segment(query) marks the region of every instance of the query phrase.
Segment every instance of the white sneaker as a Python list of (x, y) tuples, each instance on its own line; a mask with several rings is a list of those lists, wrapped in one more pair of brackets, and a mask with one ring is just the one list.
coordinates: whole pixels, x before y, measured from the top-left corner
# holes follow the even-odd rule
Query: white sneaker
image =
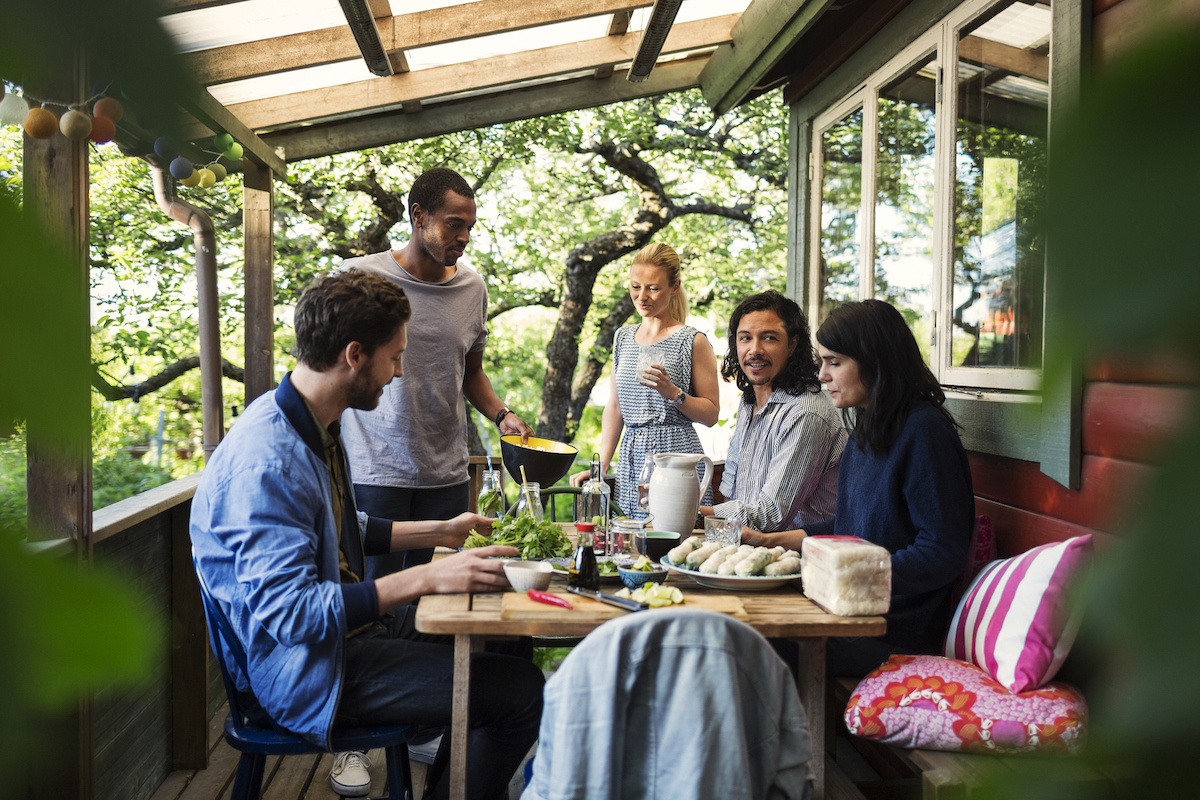
[(329, 780), (334, 793), (344, 797), (359, 797), (368, 795), (371, 788), (371, 777), (369, 771), (370, 763), (365, 752), (355, 751), (346, 751), (338, 754), (329, 775)]
[(427, 742), (420, 744), (408, 744), (408, 751), (410, 760), (426, 764), (433, 764), (437, 752), (441, 744), (442, 736), (440, 735), (435, 738)]

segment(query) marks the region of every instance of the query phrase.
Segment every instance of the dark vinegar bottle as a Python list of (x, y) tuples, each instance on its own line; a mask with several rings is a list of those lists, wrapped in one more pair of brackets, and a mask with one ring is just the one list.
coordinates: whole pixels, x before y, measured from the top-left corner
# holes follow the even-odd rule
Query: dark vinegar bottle
[(598, 566), (593, 549), (593, 543), (595, 528), (594, 523), (578, 522), (576, 526), (577, 530), (577, 546), (568, 573), (568, 585), (590, 590), (599, 590), (599, 575)]

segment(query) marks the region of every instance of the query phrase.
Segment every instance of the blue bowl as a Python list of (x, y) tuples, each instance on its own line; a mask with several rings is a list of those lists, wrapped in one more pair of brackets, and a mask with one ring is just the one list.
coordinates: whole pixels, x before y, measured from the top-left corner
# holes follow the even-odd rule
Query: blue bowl
[(620, 578), (631, 591), (641, 587), (647, 583), (664, 583), (668, 574), (667, 570), (656, 565), (650, 573), (623, 567), (618, 568)]

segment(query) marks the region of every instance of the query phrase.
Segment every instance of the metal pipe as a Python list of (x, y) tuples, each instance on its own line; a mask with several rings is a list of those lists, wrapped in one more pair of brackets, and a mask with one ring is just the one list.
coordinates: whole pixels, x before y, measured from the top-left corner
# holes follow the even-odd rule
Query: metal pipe
[(221, 386), (222, 368), (219, 327), (215, 229), (212, 220), (206, 212), (178, 198), (175, 191), (175, 182), (165, 168), (151, 162), (155, 198), (163, 212), (172, 219), (187, 225), (193, 230), (198, 293), (203, 439), (203, 446), (206, 462), (222, 439), (224, 431), (222, 390)]

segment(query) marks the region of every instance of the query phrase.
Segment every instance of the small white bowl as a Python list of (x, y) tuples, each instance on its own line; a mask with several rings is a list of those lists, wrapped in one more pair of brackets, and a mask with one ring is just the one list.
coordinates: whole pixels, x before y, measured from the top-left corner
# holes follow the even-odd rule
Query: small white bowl
[(549, 587), (552, 575), (552, 565), (545, 561), (525, 561), (515, 560), (505, 562), (504, 567), (505, 575), (514, 589), (519, 592), (526, 592), (530, 589), (545, 590)]

